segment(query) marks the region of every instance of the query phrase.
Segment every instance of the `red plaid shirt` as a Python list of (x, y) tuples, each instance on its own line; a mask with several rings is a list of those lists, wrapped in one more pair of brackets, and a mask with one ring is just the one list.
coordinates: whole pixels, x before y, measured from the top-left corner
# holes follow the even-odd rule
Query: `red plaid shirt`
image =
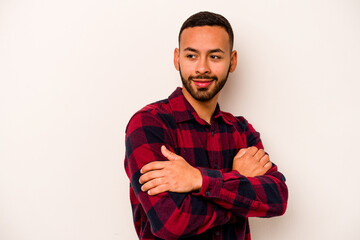
[[(229, 113), (223, 112), (217, 107), (209, 124), (200, 118), (182, 94), (180, 87), (168, 99), (148, 105), (134, 115), (131, 119), (126, 130), (126, 146), (125, 169), (130, 181), (130, 197), (132, 206), (135, 228), (140, 239), (175, 239), (179, 238), (194, 239), (250, 239), (248, 217), (269, 217), (281, 215), (286, 211), (288, 193), (284, 176), (277, 170), (277, 166), (273, 165), (266, 175), (257, 177), (244, 177), (236, 171), (232, 171), (232, 163), (234, 157), (240, 149), (252, 146), (263, 148), (259, 134), (243, 117), (235, 117)], [(139, 181), (141, 167), (152, 161), (166, 160), (159, 149), (163, 145), (184, 158), (193, 166), (198, 168), (202, 172), (203, 182), (200, 192), (182, 193), (167, 192), (154, 196), (149, 196), (146, 192), (142, 192)]]

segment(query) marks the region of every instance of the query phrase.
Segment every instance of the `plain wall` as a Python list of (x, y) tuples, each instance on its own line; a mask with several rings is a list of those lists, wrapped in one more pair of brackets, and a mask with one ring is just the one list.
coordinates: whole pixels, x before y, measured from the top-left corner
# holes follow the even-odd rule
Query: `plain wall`
[(336, 239), (360, 240), (360, 210), (358, 201), (360, 197), (359, 157), (360, 49), (360, 2), (355, 0), (237, 1), (155, 1), (86, 0), (42, 1), (0, 0), (0, 240), (46, 240), (50, 239), (73, 240), (105, 240), (136, 239), (128, 193), (129, 182), (124, 171), (124, 131), (129, 118), (144, 105), (167, 97), (180, 83), (179, 75), (173, 66), (173, 51), (177, 44), (177, 35), (183, 21), (196, 11), (207, 10), (223, 14), (232, 23), (239, 60), (238, 68), (230, 77), (220, 97), (220, 104), (223, 110), (245, 116), (261, 134), (265, 149), (286, 176), (290, 194), (287, 213), (283, 216), (269, 219), (251, 219), (252, 238), (257, 240)]

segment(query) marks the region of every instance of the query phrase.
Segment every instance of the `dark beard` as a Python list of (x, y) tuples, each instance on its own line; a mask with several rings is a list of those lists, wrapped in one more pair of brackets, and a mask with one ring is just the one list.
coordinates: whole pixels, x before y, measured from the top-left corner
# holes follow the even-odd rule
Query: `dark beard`
[[(181, 69), (179, 65), (179, 71), (180, 75), (183, 85), (188, 92), (189, 92), (192, 97), (198, 101), (202, 102), (206, 102), (212, 99), (224, 86), (228, 78), (228, 77), (230, 70), (230, 65), (227, 74), (223, 80), (222, 78), (219, 82), (217, 77), (215, 76), (202, 75), (192, 76), (190, 75), (187, 80), (185, 80), (181, 73)], [(198, 88), (198, 91), (194, 90), (191, 86), (191, 82), (193, 78), (198, 79), (209, 79), (214, 81), (214, 87), (212, 91), (208, 90), (208, 87), (202, 88)]]

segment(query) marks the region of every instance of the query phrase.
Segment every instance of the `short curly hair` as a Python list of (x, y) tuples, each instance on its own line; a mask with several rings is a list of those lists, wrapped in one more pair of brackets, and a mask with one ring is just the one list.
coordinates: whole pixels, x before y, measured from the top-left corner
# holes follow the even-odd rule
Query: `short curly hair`
[(222, 15), (206, 11), (201, 11), (189, 17), (183, 24), (180, 30), (178, 38), (179, 43), (180, 45), (180, 37), (182, 32), (187, 28), (201, 26), (219, 26), (224, 28), (228, 34), (229, 36), (231, 49), (233, 48), (234, 36), (232, 28), (228, 20), (224, 17)]

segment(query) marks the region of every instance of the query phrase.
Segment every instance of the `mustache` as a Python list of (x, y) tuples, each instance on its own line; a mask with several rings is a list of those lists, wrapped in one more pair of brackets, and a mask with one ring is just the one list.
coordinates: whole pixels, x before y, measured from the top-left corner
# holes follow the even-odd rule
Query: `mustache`
[(198, 75), (194, 76), (190, 75), (188, 78), (188, 80), (199, 79), (208, 79), (213, 80), (217, 80), (219, 79), (215, 76), (202, 75)]

